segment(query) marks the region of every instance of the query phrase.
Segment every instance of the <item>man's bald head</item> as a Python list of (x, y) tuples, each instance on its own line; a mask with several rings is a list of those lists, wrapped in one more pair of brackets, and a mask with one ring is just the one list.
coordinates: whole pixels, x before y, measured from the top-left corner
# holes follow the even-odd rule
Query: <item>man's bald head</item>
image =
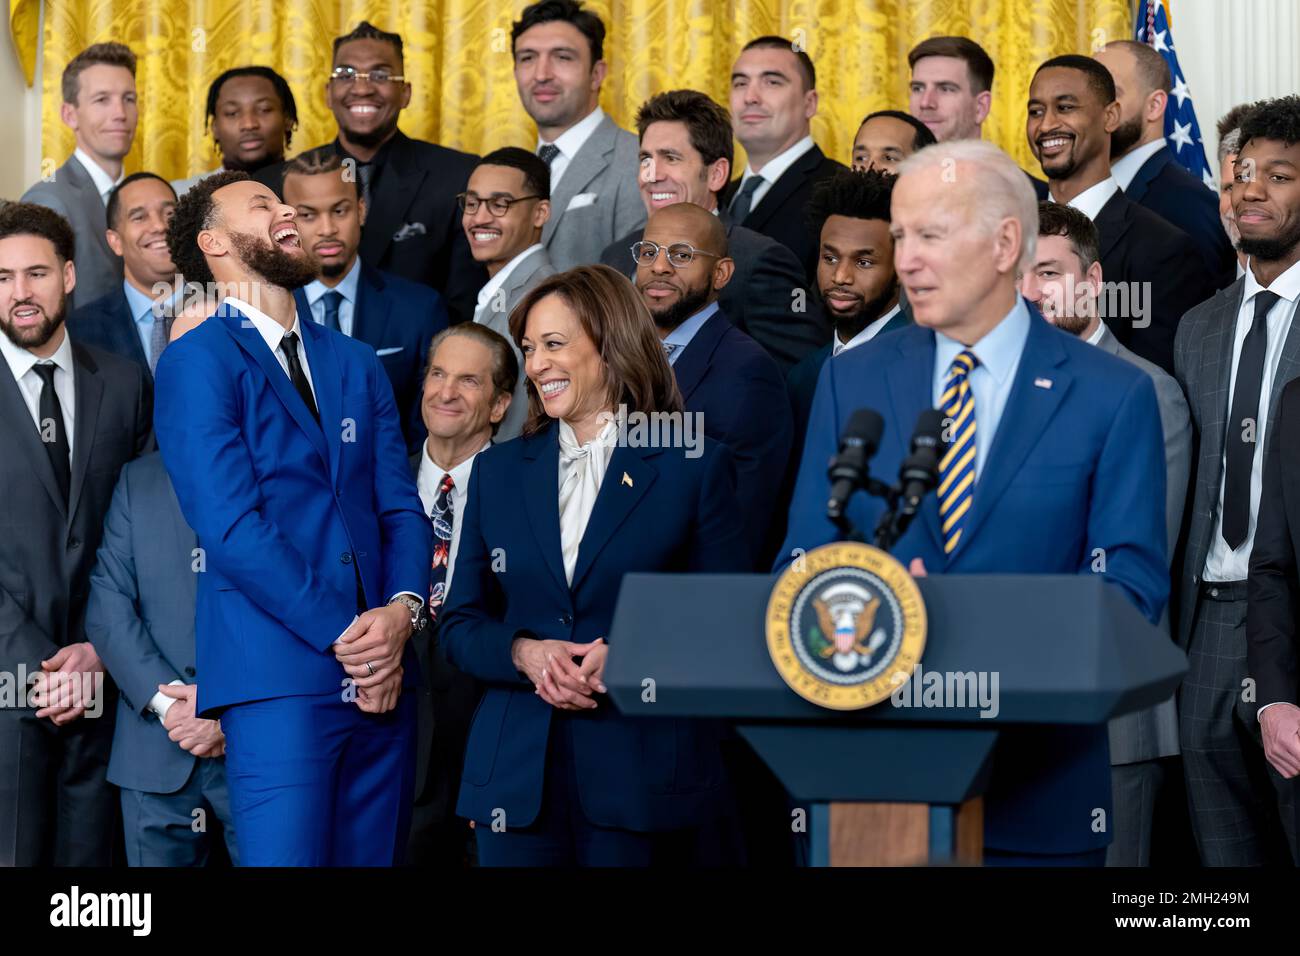
[[(735, 264), (727, 255), (728, 247), (726, 231), (716, 215), (690, 203), (680, 203), (654, 211), (647, 222), (637, 258), (636, 285), (662, 334), (666, 334), (718, 298), (716, 293), (730, 281)], [(687, 247), (695, 250), (688, 262), (681, 262), (682, 257), (688, 254)]]
[(658, 210), (649, 217), (643, 234), (645, 239), (662, 244), (685, 241), (698, 249), (722, 256), (727, 256), (728, 248), (726, 232), (718, 216), (692, 203), (679, 203)]

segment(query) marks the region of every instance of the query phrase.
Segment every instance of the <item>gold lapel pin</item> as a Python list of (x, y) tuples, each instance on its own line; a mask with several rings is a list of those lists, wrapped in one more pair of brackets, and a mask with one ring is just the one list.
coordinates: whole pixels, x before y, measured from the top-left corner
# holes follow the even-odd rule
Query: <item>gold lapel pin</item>
[(633, 487), (633, 482), (631, 478), (625, 471), (622, 476), (622, 483), (630, 488)]

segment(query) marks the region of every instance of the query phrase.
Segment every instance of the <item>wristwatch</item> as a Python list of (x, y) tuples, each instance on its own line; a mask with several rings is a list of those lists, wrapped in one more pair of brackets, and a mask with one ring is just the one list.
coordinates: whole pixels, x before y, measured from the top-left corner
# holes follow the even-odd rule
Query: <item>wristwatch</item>
[(424, 605), (422, 601), (408, 594), (397, 594), (388, 604), (400, 603), (409, 610), (412, 633), (420, 629), (423, 618)]

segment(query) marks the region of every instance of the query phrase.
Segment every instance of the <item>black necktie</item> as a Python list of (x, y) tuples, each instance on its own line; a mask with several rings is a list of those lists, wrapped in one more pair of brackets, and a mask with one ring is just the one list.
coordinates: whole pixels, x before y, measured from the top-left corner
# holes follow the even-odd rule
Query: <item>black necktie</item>
[(765, 181), (760, 175), (752, 175), (738, 190), (731, 203), (728, 210), (731, 224), (741, 225), (750, 213), (753, 194)]
[(39, 400), (39, 431), (42, 442), (50, 459), (63, 500), (67, 504), (70, 485), (70, 449), (60, 401), (55, 390), (54, 379), (56, 368), (55, 364), (38, 364), (33, 367), (37, 375), (42, 379), (43, 385)]
[(554, 159), (560, 152), (559, 148), (553, 144), (544, 144), (538, 148), (537, 154), (548, 166), (552, 165)]
[(299, 359), (297, 346), (298, 338), (297, 333), (289, 332), (282, 337), (281, 348), (286, 357), (291, 381), (315, 420), (320, 423), (319, 415), (312, 391)]
[(1249, 525), (1251, 476), (1259, 429), (1258, 419), (1267, 346), (1267, 313), (1280, 298), (1278, 294), (1263, 289), (1255, 295), (1253, 322), (1242, 344), (1231, 402), (1231, 410), (1225, 436), (1226, 464), (1223, 499), (1222, 537), (1234, 551), (1246, 540)]

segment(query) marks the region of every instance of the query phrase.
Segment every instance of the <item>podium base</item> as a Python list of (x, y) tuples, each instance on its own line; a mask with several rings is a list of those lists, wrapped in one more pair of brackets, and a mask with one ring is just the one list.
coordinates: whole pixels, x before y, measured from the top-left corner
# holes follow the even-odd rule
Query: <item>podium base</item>
[(917, 803), (848, 802), (813, 803), (810, 817), (811, 861), (813, 866), (882, 866), (981, 865), (983, 849), (983, 816), (982, 799), (977, 797), (955, 806)]

